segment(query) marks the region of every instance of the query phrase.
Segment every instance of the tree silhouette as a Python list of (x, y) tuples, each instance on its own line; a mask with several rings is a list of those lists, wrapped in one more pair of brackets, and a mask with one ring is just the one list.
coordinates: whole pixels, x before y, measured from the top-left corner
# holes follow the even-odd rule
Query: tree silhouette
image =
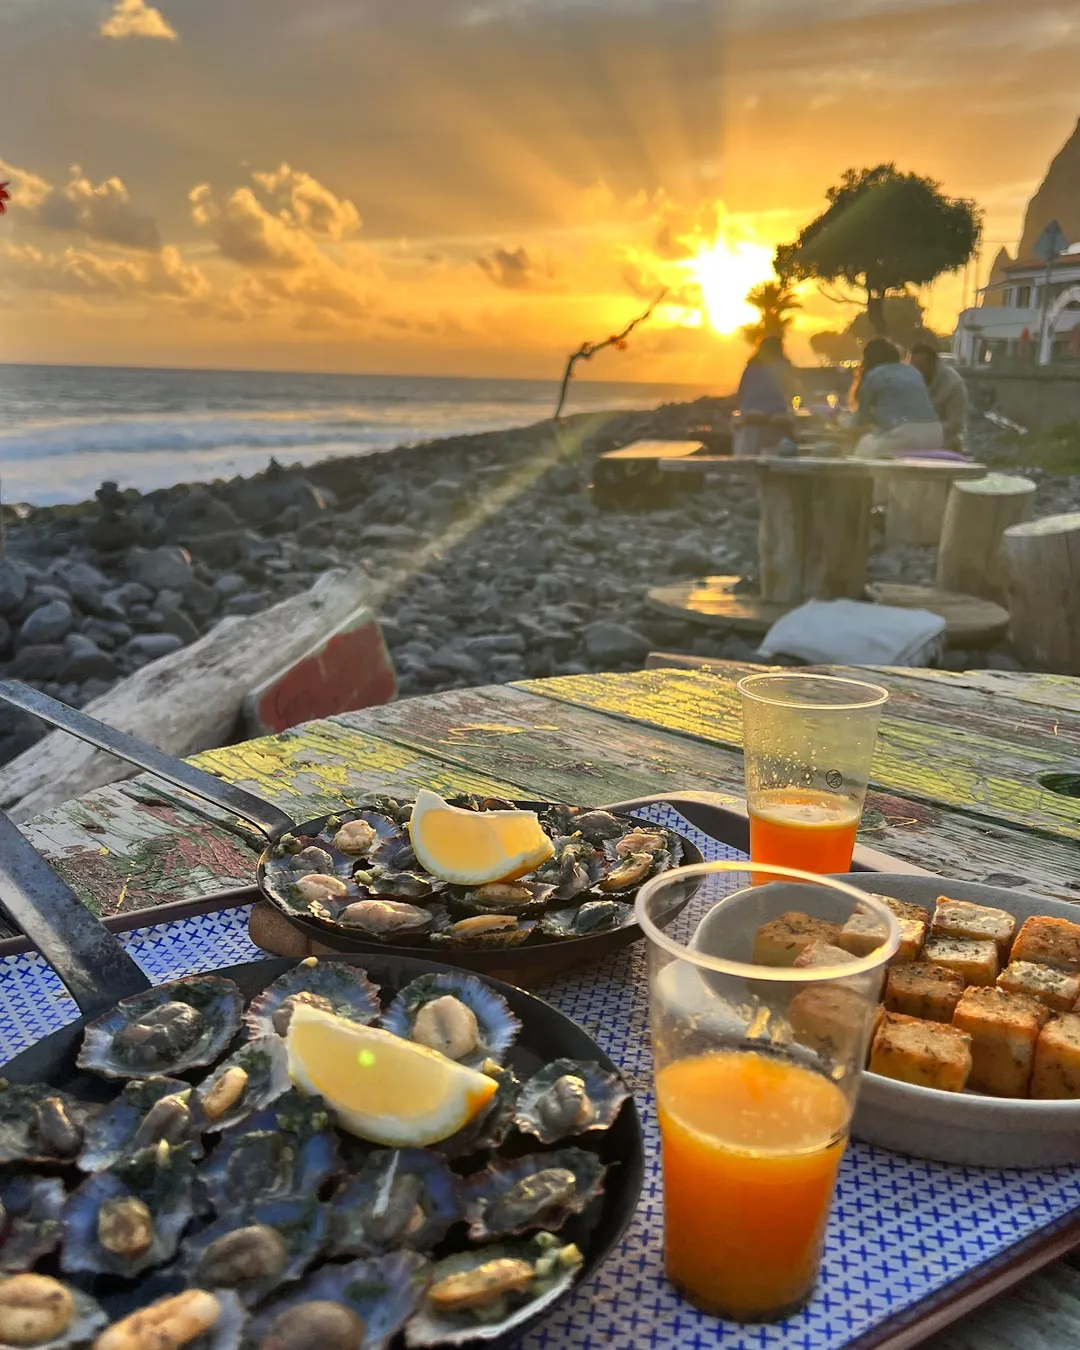
[(569, 356), (566, 364), (554, 417), (556, 421), (560, 419), (575, 366), (579, 360), (589, 360), (598, 352), (612, 345), (619, 350), (624, 350), (627, 344), (626, 340), (636, 327), (647, 320), (661, 301), (668, 293), (666, 287), (655, 298), (643, 312), (627, 324), (622, 331), (598, 343), (583, 342), (579, 348)]
[(776, 281), (767, 281), (754, 286), (747, 294), (746, 299), (748, 303), (759, 310), (760, 316), (759, 321), (744, 326), (741, 331), (744, 338), (749, 344), (756, 346), (765, 336), (783, 336), (794, 320), (794, 311), (803, 308), (785, 279)]
[[(885, 318), (891, 339), (902, 348), (909, 350), (920, 341), (943, 351), (948, 347), (947, 340), (925, 325), (925, 310), (914, 295), (889, 296), (884, 303)], [(861, 356), (863, 345), (876, 334), (866, 312), (859, 312), (844, 331), (825, 331), (813, 334), (810, 338), (811, 349), (826, 363), (835, 364), (845, 361), (857, 361)]]
[(778, 247), (774, 264), (778, 275), (792, 279), (846, 284), (864, 291), (867, 315), (875, 334), (888, 332), (884, 303), (889, 294), (903, 294), (909, 285), (926, 285), (938, 276), (961, 269), (976, 250), (981, 228), (981, 211), (971, 199), (945, 197), (937, 181), (914, 174), (900, 172), (890, 163), (864, 169), (846, 171), (839, 185), (827, 189), (828, 208), (803, 229), (795, 242)]

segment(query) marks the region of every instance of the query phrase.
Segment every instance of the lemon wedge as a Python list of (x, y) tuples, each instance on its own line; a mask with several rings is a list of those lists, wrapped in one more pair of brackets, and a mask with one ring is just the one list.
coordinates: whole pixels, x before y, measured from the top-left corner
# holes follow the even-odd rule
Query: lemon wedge
[(409, 827), (413, 849), (421, 865), (434, 876), (457, 885), (480, 885), (517, 879), (532, 871), (553, 855), (555, 846), (543, 829), (535, 812), (514, 810), (476, 811), (454, 807), (433, 791), (421, 789), (417, 795)]
[(496, 1080), (457, 1063), (435, 1051), (382, 1030), (355, 1023), (313, 1006), (300, 1004), (293, 1011), (286, 1039), (289, 1075), (301, 1092), (321, 1096), (335, 1113), (339, 1126), (362, 1139), (388, 1146), (429, 1146), (453, 1135), (483, 1110), (497, 1089)]

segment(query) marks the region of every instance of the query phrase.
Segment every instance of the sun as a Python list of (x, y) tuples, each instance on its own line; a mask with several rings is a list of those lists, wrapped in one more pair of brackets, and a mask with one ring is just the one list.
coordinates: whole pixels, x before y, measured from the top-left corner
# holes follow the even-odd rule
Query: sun
[(700, 288), (704, 313), (711, 328), (720, 335), (729, 335), (758, 318), (757, 312), (746, 300), (747, 292), (755, 285), (770, 278), (773, 273), (773, 251), (766, 246), (748, 241), (719, 239), (685, 263), (689, 279)]

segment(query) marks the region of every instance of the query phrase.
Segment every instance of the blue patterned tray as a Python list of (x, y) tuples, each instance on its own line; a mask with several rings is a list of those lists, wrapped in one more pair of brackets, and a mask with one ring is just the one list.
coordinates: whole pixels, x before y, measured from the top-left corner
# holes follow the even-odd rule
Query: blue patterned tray
[[(1080, 1213), (1080, 1167), (1018, 1172), (973, 1169), (923, 1162), (853, 1142), (841, 1166), (838, 1193), (828, 1231), (823, 1275), (816, 1298), (803, 1312), (778, 1325), (740, 1326), (703, 1315), (679, 1298), (665, 1282), (662, 1263), (663, 1209), (659, 1135), (651, 1086), (644, 955), (639, 944), (580, 971), (574, 970), (543, 990), (546, 998), (588, 1031), (628, 1076), (644, 1119), (647, 1158), (644, 1196), (627, 1237), (595, 1277), (519, 1343), (525, 1350), (843, 1350), (889, 1319), (905, 1313), (1057, 1222)], [(264, 957), (247, 937), (245, 907), (135, 930), (120, 939), (153, 981)], [(40, 955), (9, 956), (0, 961), (0, 1062), (77, 1016), (75, 1005)], [(669, 807), (658, 804), (638, 814), (675, 829), (698, 845), (706, 859), (746, 857), (693, 827)]]

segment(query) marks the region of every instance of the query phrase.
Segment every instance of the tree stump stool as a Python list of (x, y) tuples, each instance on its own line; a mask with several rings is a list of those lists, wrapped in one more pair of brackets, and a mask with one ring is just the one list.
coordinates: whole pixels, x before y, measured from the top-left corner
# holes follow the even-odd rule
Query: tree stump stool
[(1007, 528), (1032, 518), (1036, 484), (1027, 478), (994, 473), (975, 481), (953, 483), (948, 497), (940, 540), (936, 580), (939, 589), (981, 596), (1003, 604), (1005, 593), (1002, 556), (1002, 537)]
[(939, 543), (951, 481), (932, 481), (913, 477), (889, 479), (885, 496), (885, 540), (888, 548), (896, 545), (931, 546)]
[(1080, 513), (1070, 513), (1012, 525), (1004, 531), (1002, 548), (1012, 644), (1018, 658), (1026, 665), (1063, 674), (1080, 675)]
[(868, 554), (873, 481), (865, 466), (842, 461), (793, 461), (771, 460), (760, 481), (761, 508), (758, 539), (759, 548), (761, 596), (766, 602), (794, 605), (810, 599), (828, 600), (842, 598), (862, 599)]

